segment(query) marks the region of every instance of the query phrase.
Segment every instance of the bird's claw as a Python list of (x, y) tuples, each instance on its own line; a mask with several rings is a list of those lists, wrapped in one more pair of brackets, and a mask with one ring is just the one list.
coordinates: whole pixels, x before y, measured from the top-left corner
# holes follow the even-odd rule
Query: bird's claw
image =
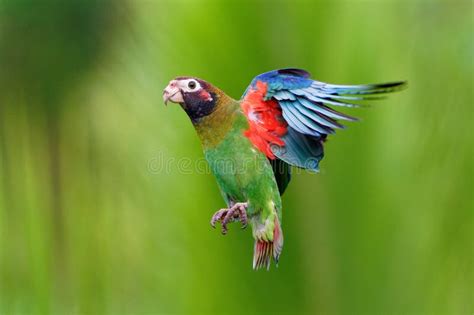
[(235, 203), (232, 207), (228, 208), (220, 209), (213, 215), (210, 224), (214, 229), (216, 222), (221, 222), (222, 228), (222, 234), (226, 234), (228, 230), (227, 224), (233, 222), (239, 218), (242, 225), (242, 229), (246, 228), (247, 224), (247, 215), (246, 210), (248, 206), (248, 203)]

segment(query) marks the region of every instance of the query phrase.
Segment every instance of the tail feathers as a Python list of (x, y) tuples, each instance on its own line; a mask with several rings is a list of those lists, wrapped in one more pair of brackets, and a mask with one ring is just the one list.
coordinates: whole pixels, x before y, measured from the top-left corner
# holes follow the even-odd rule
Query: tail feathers
[(273, 235), (273, 241), (266, 241), (262, 239), (256, 240), (254, 248), (253, 269), (256, 270), (266, 267), (267, 270), (269, 270), (272, 258), (278, 267), (279, 258), (282, 251), (283, 245), (283, 236), (281, 228), (279, 222), (278, 218), (275, 218), (275, 225)]
[(256, 270), (266, 267), (268, 271), (269, 270), (271, 259), (273, 255), (273, 242), (268, 242), (261, 240), (256, 240), (255, 242), (254, 253), (253, 268)]

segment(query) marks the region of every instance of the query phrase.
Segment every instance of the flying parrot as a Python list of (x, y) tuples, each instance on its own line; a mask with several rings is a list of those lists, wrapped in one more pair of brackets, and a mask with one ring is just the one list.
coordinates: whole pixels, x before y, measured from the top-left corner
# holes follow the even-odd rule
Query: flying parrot
[(164, 102), (179, 103), (190, 119), (201, 141), (205, 157), (215, 177), (227, 207), (219, 210), (211, 218), (212, 227), (220, 221), (223, 235), (227, 233), (229, 222), (240, 221), (244, 228), (250, 223), (254, 240), (253, 269), (265, 267), (269, 269), (272, 259), (277, 265), (283, 246), (282, 217), (282, 204), (281, 197), (290, 181), (292, 166), (317, 172), (324, 155), (323, 145), (328, 135), (334, 134), (336, 129), (343, 129), (342, 121), (357, 121), (357, 119), (333, 109), (332, 107), (357, 107), (354, 101), (377, 99), (377, 95), (398, 91), (405, 86), (407, 82), (395, 82), (379, 84), (355, 85), (338, 85), (325, 83), (311, 79), (309, 73), (305, 70), (289, 68), (271, 71), (261, 74), (254, 78), (240, 100), (235, 100), (216, 87), (201, 79), (192, 77), (178, 77), (169, 82), (163, 93)]

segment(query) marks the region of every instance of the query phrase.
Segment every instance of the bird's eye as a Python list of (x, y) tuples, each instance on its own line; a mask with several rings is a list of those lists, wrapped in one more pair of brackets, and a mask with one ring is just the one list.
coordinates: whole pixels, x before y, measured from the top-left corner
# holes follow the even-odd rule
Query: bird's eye
[(196, 82), (194, 81), (189, 81), (188, 86), (188, 88), (192, 89), (191, 90), (196, 88)]

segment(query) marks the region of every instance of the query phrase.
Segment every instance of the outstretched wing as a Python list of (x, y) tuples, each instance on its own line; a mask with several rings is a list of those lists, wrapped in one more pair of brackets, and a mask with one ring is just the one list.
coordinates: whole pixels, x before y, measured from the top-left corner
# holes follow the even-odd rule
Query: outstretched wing
[(270, 160), (279, 159), (291, 165), (315, 171), (319, 171), (319, 163), (324, 156), (323, 143), (327, 136), (334, 133), (336, 129), (343, 129), (342, 121), (357, 121), (357, 119), (333, 109), (332, 107), (359, 107), (354, 101), (378, 99), (380, 94), (393, 92), (401, 89), (405, 86), (405, 82), (397, 82), (378, 84), (356, 85), (341, 85), (329, 84), (310, 79), (310, 73), (300, 69), (279, 69), (262, 74), (253, 79), (243, 96), (241, 106), (249, 122), (249, 129), (244, 133), (255, 146), (264, 153)]

